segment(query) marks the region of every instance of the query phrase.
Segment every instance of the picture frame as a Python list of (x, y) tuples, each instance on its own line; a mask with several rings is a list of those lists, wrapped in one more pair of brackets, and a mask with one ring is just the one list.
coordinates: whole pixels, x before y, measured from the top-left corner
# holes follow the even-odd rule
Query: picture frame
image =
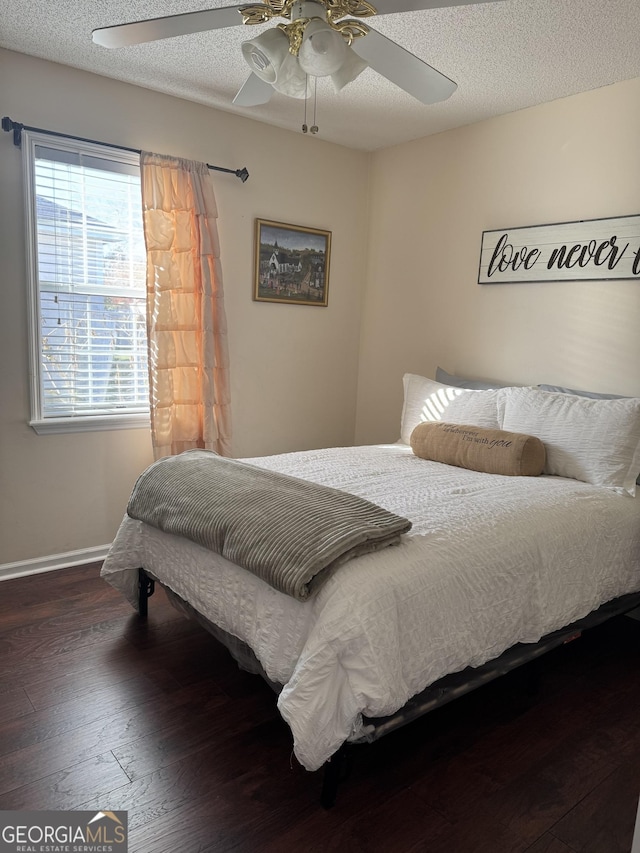
[(478, 280), (478, 285), (550, 282), (626, 280), (631, 279), (640, 280), (640, 214), (620, 216), (482, 231), (482, 236)]
[(329, 272), (331, 248), (331, 231), (263, 219), (255, 219), (255, 270), (253, 296), (254, 301), (327, 307), (328, 303)]

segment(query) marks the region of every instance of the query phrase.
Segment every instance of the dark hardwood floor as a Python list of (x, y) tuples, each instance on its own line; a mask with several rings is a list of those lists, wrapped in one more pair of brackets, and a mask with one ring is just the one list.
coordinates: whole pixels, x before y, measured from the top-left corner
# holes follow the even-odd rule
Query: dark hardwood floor
[(539, 692), (527, 701), (520, 676), (492, 684), (369, 747), (355, 748), (350, 776), (342, 785), (336, 806), (327, 812), (319, 804), (321, 774), (309, 774), (292, 758), (289, 732), (277, 713), (274, 694), (260, 678), (243, 673), (213, 638), (172, 609), (161, 590), (150, 601), (148, 622), (141, 622), (121, 596), (99, 578), (98, 564), (0, 582), (0, 810), (89, 809), (128, 810), (131, 853), (196, 853), (200, 851), (274, 851), (362, 851), (450, 853), (630, 853), (640, 787), (640, 622), (622, 617), (549, 654), (538, 666)]

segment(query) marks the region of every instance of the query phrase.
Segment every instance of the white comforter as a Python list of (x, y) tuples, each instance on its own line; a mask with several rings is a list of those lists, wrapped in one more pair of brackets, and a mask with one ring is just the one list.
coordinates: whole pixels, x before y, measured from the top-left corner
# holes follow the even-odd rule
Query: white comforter
[(300, 602), (277, 591), (253, 575), (199, 546), (125, 517), (103, 568), (103, 576), (137, 605), (137, 567), (143, 566), (217, 625), (251, 645), (270, 679), (284, 684), (277, 706), (293, 732), (295, 755), (309, 771), (319, 768), (347, 738), (358, 736), (363, 716), (385, 716), (397, 710), (413, 695), (446, 673), (482, 664), (517, 642), (531, 642), (581, 617), (609, 599), (640, 589), (640, 500), (560, 477), (505, 477), (474, 472), (419, 459), (403, 444), (318, 450), (247, 460), (254, 464), (353, 492), (412, 520), (414, 526), (401, 545), (355, 559), (341, 567), (312, 600)]

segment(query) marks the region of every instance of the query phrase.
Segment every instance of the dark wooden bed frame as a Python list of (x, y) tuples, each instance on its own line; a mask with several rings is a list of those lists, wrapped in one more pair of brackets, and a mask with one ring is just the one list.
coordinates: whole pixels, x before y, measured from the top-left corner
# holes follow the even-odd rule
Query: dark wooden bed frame
[[(321, 804), (328, 809), (335, 804), (339, 784), (343, 777), (351, 750), (360, 745), (377, 741), (382, 737), (469, 692), (534, 660), (555, 648), (579, 638), (585, 630), (598, 626), (614, 617), (628, 613), (640, 606), (640, 592), (625, 595), (604, 604), (583, 618), (542, 638), (539, 642), (530, 644), (517, 644), (504, 652), (498, 657), (477, 668), (468, 667), (462, 671), (445, 676), (415, 695), (400, 709), (390, 716), (379, 718), (363, 718), (364, 727), (362, 736), (357, 740), (345, 742), (340, 748), (324, 765)], [(140, 617), (144, 619), (148, 616), (148, 599), (154, 592), (156, 583), (160, 584), (170, 597), (182, 610), (200, 623), (226, 645), (224, 632), (209, 622), (191, 606), (140, 567), (138, 573), (138, 601)], [(243, 668), (260, 673), (275, 691), (282, 687), (269, 680), (249, 647), (234, 638), (234, 649), (230, 649), (238, 662), (244, 665), (238, 653), (238, 645), (252, 658), (251, 665)]]

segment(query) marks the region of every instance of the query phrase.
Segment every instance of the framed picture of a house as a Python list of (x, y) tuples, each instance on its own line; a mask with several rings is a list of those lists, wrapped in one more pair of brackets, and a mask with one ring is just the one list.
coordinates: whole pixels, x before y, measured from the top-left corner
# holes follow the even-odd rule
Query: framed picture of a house
[(331, 241), (331, 232), (312, 228), (260, 219), (256, 219), (254, 300), (260, 301), (319, 306), (327, 306)]

